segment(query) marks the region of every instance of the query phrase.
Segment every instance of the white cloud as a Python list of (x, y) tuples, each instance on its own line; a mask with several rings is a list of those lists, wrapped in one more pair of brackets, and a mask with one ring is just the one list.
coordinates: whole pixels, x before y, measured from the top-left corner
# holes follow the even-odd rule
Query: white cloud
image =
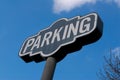
[(103, 2), (107, 4), (115, 3), (116, 4), (120, 7), (120, 0), (54, 0), (53, 10), (55, 14), (56, 12), (57, 14), (63, 12), (63, 11), (68, 12), (74, 9), (75, 8), (77, 8), (87, 4), (94, 4), (99, 2)]
[(54, 9), (54, 13), (59, 13), (63, 11), (64, 11), (68, 12), (77, 7), (80, 7), (88, 3), (93, 4), (97, 1), (95, 0), (54, 0), (54, 4), (53, 9)]
[(114, 0), (114, 1), (120, 8), (120, 0)]
[(106, 1), (104, 2), (110, 3), (114, 1), (115, 0), (100, 0), (102, 1)]
[(120, 8), (120, 0), (106, 0), (107, 3), (114, 3), (118, 5)]
[(112, 52), (115, 56), (116, 57), (120, 57), (120, 47), (116, 47), (118, 48), (114, 48), (112, 51)]

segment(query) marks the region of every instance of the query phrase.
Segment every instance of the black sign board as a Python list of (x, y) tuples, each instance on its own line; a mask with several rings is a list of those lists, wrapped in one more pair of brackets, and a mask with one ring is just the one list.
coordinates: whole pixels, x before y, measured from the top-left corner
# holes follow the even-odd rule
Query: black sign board
[(28, 62), (33, 61), (38, 62), (46, 60), (46, 58), (51, 57), (49, 56), (55, 57), (58, 61), (65, 57), (66, 54), (73, 52), (77, 50), (81, 49), (81, 47), (88, 44), (96, 41), (100, 38), (102, 34), (103, 24), (99, 16), (95, 13), (92, 13), (85, 16), (77, 16), (73, 18), (69, 19), (65, 18), (60, 19), (55, 22), (49, 27), (48, 28), (41, 31), (37, 34), (33, 36), (32, 36), (25, 40), (21, 49), (19, 53), (19, 56), (26, 62)]

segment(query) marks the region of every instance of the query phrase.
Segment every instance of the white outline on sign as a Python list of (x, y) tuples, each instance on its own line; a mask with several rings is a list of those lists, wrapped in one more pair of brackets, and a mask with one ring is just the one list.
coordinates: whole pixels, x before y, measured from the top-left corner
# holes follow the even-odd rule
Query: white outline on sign
[[(25, 40), (19, 53), (19, 57), (20, 55), (21, 57), (29, 54), (30, 57), (35, 55), (39, 54), (43, 57), (48, 57), (54, 54), (62, 47), (69, 44), (74, 43), (76, 39), (85, 35), (89, 34), (94, 31), (97, 26), (95, 25), (97, 25), (97, 21), (98, 15), (96, 13), (92, 13), (90, 14), (89, 14), (85, 16), (82, 17), (78, 16), (75, 17), (70, 19), (64, 18), (62, 18), (56, 21), (49, 27), (40, 31), (39, 33), (38, 31), (38, 34), (31, 37), (27, 38), (27, 40)], [(26, 54), (21, 54), (22, 49), (26, 41), (33, 37), (34, 37), (40, 34), (40, 32), (44, 31), (51, 28), (53, 24), (59, 21), (64, 19), (64, 20), (68, 21), (75, 18), (79, 18), (77, 19), (88, 17), (86, 16), (91, 16), (89, 15), (94, 15), (95, 17), (94, 25), (92, 30), (88, 32), (74, 37), (74, 39), (72, 41), (62, 44), (55, 50), (51, 53), (47, 54), (45, 54), (41, 51), (39, 51), (33, 54), (31, 50), (31, 52), (24, 53)]]

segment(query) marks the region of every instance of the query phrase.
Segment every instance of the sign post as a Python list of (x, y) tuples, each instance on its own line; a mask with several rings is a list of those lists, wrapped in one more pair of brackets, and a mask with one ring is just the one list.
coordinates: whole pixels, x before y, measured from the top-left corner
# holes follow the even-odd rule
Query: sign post
[(64, 58), (67, 54), (81, 49), (84, 46), (97, 41), (98, 40), (99, 40), (102, 35), (103, 27), (103, 23), (101, 19), (100, 18), (97, 13), (90, 13), (90, 14), (83, 16), (77, 16), (70, 19), (64, 18), (60, 19), (56, 21), (46, 29), (42, 30), (35, 35), (30, 37), (25, 40), (19, 53), (19, 56), (27, 63), (33, 61), (38, 62), (45, 61), (46, 59), (46, 63), (45, 68), (43, 72), (42, 79), (40, 80), (52, 80), (56, 64), (58, 62)]
[(53, 57), (48, 57), (46, 63), (42, 76), (43, 77), (39, 80), (53, 80), (53, 77), (56, 65), (57, 62), (55, 58)]

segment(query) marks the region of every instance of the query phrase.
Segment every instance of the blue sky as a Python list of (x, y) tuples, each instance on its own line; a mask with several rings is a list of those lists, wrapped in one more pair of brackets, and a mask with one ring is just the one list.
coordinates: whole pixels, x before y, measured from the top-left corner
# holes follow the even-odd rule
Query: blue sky
[(93, 12), (97, 12), (101, 18), (104, 24), (103, 35), (100, 40), (92, 44), (85, 46), (80, 50), (76, 52), (70, 54), (66, 56), (63, 60), (58, 63), (57, 64), (56, 70), (54, 76), (54, 80), (98, 80), (96, 73), (103, 67), (104, 61), (103, 56), (109, 54), (111, 48), (114, 54), (119, 55), (120, 51), (120, 37), (119, 39), (120, 31), (120, 1), (118, 0), (0, 0), (0, 80), (40, 80), (44, 67), (45, 63), (45, 61), (40, 63), (30, 62), (32, 63), (25, 63), (18, 55), (20, 49), (24, 40), (29, 37), (39, 32), (39, 31), (48, 27), (56, 20), (60, 19), (61, 18), (71, 18), (75, 16), (83, 16), (89, 13)]

